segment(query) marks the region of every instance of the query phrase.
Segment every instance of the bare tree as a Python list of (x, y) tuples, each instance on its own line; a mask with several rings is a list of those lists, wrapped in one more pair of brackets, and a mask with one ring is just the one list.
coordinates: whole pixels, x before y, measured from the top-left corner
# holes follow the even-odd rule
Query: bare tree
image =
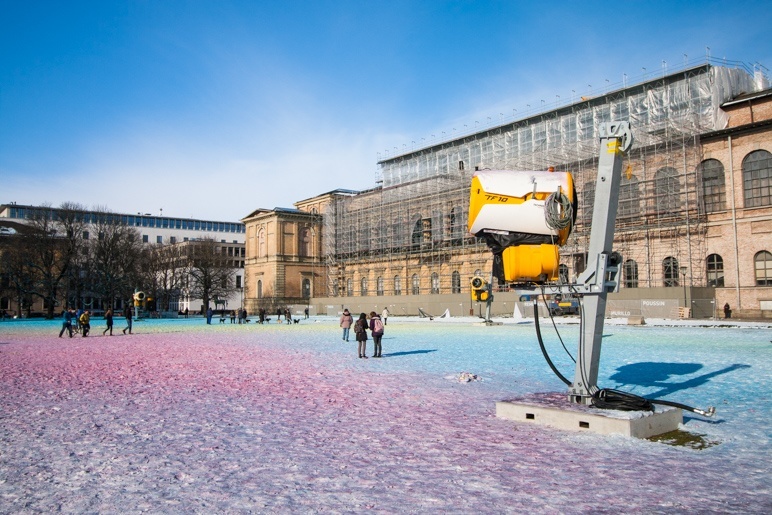
[(216, 298), (229, 296), (235, 289), (234, 282), (235, 270), (230, 259), (225, 254), (224, 250), (214, 239), (202, 239), (190, 243), (186, 246), (187, 254), (187, 271), (190, 281), (190, 292), (192, 296), (202, 299), (205, 309), (209, 308), (210, 301)]
[(103, 208), (98, 208), (93, 216), (92, 227), (95, 234), (89, 241), (89, 267), (91, 274), (93, 292), (101, 297), (107, 306), (115, 307), (116, 298), (128, 299), (136, 288), (142, 286), (144, 280), (141, 276), (141, 264), (143, 260), (143, 246), (139, 232), (122, 221), (121, 217)]
[(27, 264), (34, 277), (30, 293), (43, 299), (47, 318), (52, 318), (62, 282), (67, 278), (82, 244), (82, 230), (86, 223), (83, 217), (83, 207), (72, 203), (64, 203), (57, 212), (45, 205), (33, 210), (30, 219), (30, 225), (33, 230), (23, 235)]

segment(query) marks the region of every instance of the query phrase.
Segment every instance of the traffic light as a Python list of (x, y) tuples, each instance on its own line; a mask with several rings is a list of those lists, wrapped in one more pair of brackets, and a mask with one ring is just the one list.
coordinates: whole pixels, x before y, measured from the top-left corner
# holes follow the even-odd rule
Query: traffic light
[(471, 279), (471, 291), (472, 299), (476, 301), (481, 302), (487, 301), (489, 297), (489, 293), (488, 282), (481, 277), (477, 276)]

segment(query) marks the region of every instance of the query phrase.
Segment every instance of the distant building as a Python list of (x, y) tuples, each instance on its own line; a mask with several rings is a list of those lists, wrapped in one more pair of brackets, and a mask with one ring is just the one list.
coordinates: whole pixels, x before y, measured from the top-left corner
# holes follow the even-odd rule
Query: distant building
[[(181, 246), (195, 244), (196, 240), (210, 239), (218, 243), (218, 251), (228, 257), (235, 271), (233, 292), (224, 301), (229, 309), (235, 309), (241, 306), (241, 298), (243, 291), (243, 270), (245, 258), (245, 225), (239, 222), (229, 222), (137, 214), (108, 213), (86, 210), (81, 212), (86, 225), (80, 238), (87, 240), (100, 237), (91, 229), (99, 216), (113, 217), (122, 223), (137, 230), (143, 243), (149, 245), (170, 246)], [(61, 210), (56, 207), (39, 207), (10, 203), (0, 205), (0, 236), (9, 236), (18, 233), (20, 228), (28, 225), (33, 213), (42, 209), (49, 211), (54, 218)], [(201, 308), (201, 299), (194, 299), (182, 288), (169, 299), (169, 310), (174, 311), (184, 311), (187, 307), (190, 312), (198, 312)], [(0, 308), (10, 313), (18, 313), (22, 312), (13, 296), (6, 293), (0, 295)], [(79, 300), (80, 303), (103, 310), (99, 300), (87, 296)], [(43, 312), (42, 302), (36, 298), (29, 311), (36, 312)], [(8, 279), (0, 277), (0, 287)], [(121, 305), (114, 307), (121, 309)]]

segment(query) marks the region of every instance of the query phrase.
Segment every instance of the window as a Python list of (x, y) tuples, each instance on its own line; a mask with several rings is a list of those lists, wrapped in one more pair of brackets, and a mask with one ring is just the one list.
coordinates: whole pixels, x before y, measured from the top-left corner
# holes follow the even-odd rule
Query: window
[(311, 283), (309, 279), (308, 278), (304, 278), (302, 282), (302, 294), (303, 298), (308, 299), (311, 297)]
[(633, 260), (625, 260), (623, 268), (623, 282), (625, 288), (638, 288), (638, 267), (637, 263)]
[(299, 252), (299, 257), (306, 257), (310, 256), (311, 246), (311, 231), (309, 228), (305, 228), (300, 231)]
[(340, 285), (338, 280), (337, 279), (333, 281), (332, 286), (332, 294), (333, 298), (338, 296), (340, 292), (339, 291)]
[(701, 179), (702, 187), (702, 200), (706, 214), (724, 210), (726, 202), (726, 189), (724, 169), (722, 163), (715, 159), (707, 159), (700, 164), (698, 168), (698, 175)]
[(379, 276), (376, 280), (376, 292), (377, 296), (383, 296), (384, 294), (384, 282), (383, 277)]
[(346, 295), (349, 296), (353, 296), (353, 280), (350, 278), (346, 280)]
[(366, 277), (362, 277), (360, 283), (360, 292), (361, 296), (367, 296), (368, 292), (368, 281)]
[(680, 194), (680, 183), (677, 170), (671, 167), (665, 167), (658, 170), (655, 174), (654, 182), (655, 198), (655, 207), (658, 218), (665, 217), (674, 215), (679, 210), (681, 205)]
[(161, 237), (160, 235), (156, 237), (156, 243), (161, 244), (162, 244), (162, 235)]
[(423, 221), (419, 215), (414, 216), (414, 222), (412, 226), (411, 241), (411, 245), (415, 247), (419, 246), (423, 240)]
[(745, 207), (748, 208), (772, 205), (772, 154), (765, 150), (758, 150), (748, 154), (742, 162), (745, 203)]
[(171, 237), (170, 238), (170, 242), (171, 244), (175, 244), (177, 242), (177, 238), (173, 236)]
[(568, 266), (564, 264), (559, 264), (558, 269), (559, 282), (564, 284), (569, 282), (569, 271)]
[(460, 274), (457, 270), (452, 273), (451, 281), (451, 285), (452, 293), (461, 293), (461, 279)]
[(147, 235), (142, 235), (142, 239), (143, 243), (148, 243), (149, 241), (149, 236)]
[(402, 291), (401, 290), (401, 280), (400, 276), (395, 276), (394, 279), (394, 295), (401, 295)]
[(668, 257), (663, 260), (663, 283), (665, 287), (675, 287), (679, 286), (679, 267), (678, 260), (672, 257)]
[(262, 284), (262, 280), (258, 280), (257, 283), (257, 297), (258, 299), (262, 299), (263, 297), (263, 291)]
[(455, 207), (451, 209), (449, 220), (451, 235), (452, 238), (455, 242), (459, 242), (463, 237), (465, 232), (465, 223), (463, 215), (463, 210), (459, 207)]
[(439, 294), (440, 292), (440, 280), (439, 276), (436, 272), (431, 274), (431, 294)]
[(89, 232), (87, 231), (83, 231), (82, 238), (84, 240), (88, 240), (89, 238)]
[(236, 275), (235, 278), (235, 287), (238, 289), (242, 287), (242, 278), (240, 275)]
[(756, 254), (754, 260), (756, 283), (757, 286), (768, 286), (772, 285), (772, 253), (765, 251), (761, 251)]
[(623, 173), (620, 184), (618, 210), (618, 218), (630, 222), (634, 221), (640, 217), (640, 195), (639, 182), (638, 178), (631, 174), (629, 178)]
[(412, 288), (411, 291), (412, 295), (419, 295), (420, 293), (420, 279), (418, 275), (417, 274), (413, 274), (411, 280), (411, 284)]
[(266, 248), (265, 229), (261, 228), (258, 232), (257, 237), (257, 256), (258, 258), (262, 257), (266, 257)]
[(717, 254), (712, 254), (707, 257), (706, 263), (707, 279), (707, 283), (709, 287), (724, 287), (724, 271), (723, 260), (721, 256)]

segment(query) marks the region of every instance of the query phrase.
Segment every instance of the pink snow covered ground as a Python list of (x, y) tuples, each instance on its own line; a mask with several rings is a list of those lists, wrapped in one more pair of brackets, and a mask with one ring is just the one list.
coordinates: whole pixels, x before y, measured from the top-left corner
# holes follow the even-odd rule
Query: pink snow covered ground
[[(0, 513), (82, 512), (225, 513), (308, 512), (453, 513), (690, 513), (770, 513), (769, 469), (757, 463), (754, 471), (710, 449), (701, 451), (622, 437), (567, 433), (494, 418), (495, 402), (505, 396), (481, 382), (460, 383), (445, 376), (397, 366), (402, 358), (431, 360), (431, 353), (394, 353), (385, 345), (383, 359), (357, 360), (354, 343), (341, 343), (336, 323), (302, 323), (295, 327), (205, 326), (201, 320), (177, 325), (135, 326), (136, 335), (118, 335), (104, 338), (96, 325), (93, 337), (57, 338), (58, 324), (48, 324), (44, 330), (15, 330), (11, 324), (0, 326)], [(388, 335), (408, 335), (415, 329), (389, 323)]]

